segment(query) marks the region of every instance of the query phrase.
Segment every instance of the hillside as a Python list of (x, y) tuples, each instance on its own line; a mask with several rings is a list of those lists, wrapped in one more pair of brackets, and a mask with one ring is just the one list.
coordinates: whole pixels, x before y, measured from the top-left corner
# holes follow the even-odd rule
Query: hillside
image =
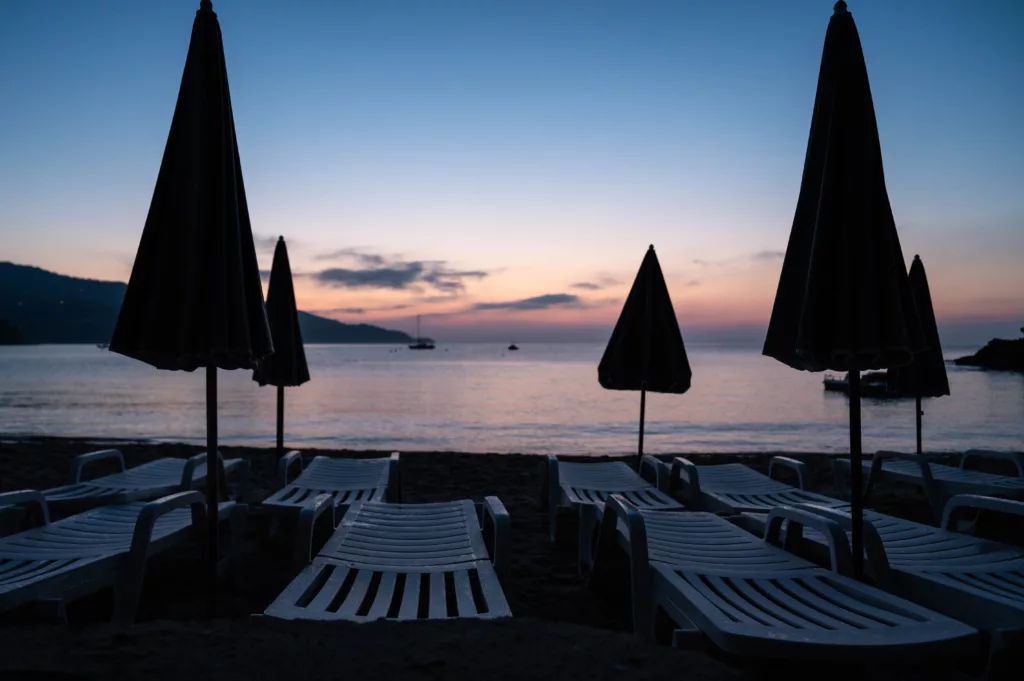
[(1024, 372), (1024, 338), (1010, 340), (1002, 339), (992, 339), (986, 345), (973, 355), (958, 358), (954, 360), (955, 365), (970, 366), (988, 369)]
[[(16, 328), (23, 343), (108, 343), (113, 331), (126, 287), (124, 283), (92, 280), (61, 275), (35, 267), (0, 261), (0, 316)], [(406, 343), (412, 339), (407, 333), (365, 324), (347, 324), (301, 311), (299, 319), (304, 343)]]

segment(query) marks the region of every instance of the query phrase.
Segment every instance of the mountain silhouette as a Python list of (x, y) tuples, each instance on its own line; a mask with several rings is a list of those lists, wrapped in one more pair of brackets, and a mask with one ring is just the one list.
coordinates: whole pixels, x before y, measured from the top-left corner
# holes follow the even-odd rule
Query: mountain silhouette
[[(36, 267), (0, 261), (0, 317), (16, 328), (22, 342), (35, 344), (52, 343), (109, 343), (126, 289), (126, 283), (79, 278), (58, 274)], [(348, 324), (300, 311), (299, 322), (304, 343), (407, 343), (412, 339), (407, 333), (366, 324)]]

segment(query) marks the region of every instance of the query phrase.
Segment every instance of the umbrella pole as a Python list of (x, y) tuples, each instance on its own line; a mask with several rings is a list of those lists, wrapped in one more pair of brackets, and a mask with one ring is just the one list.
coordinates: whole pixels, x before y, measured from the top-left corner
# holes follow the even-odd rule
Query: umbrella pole
[(641, 386), (640, 412), (639, 423), (639, 430), (638, 449), (637, 470), (640, 471), (643, 455), (644, 427), (645, 419), (646, 385), (644, 382)]
[(920, 396), (916, 396), (916, 436), (917, 454), (922, 455), (922, 419), (923, 413), (921, 403), (922, 401)]
[(219, 473), (217, 405), (217, 366), (206, 366), (207, 440), (207, 524), (208, 596), (208, 612), (211, 619), (216, 616), (217, 587), (218, 575), (217, 565), (218, 559), (217, 541), (218, 535)]
[(284, 452), (283, 438), (284, 418), (284, 386), (277, 386), (277, 439), (276, 443), (278, 460), (283, 456)]
[(851, 370), (849, 374), (849, 435), (850, 439), (851, 491), (852, 539), (853, 575), (855, 579), (861, 579), (863, 570), (862, 525), (863, 512), (862, 479), (861, 423), (860, 396), (860, 370)]

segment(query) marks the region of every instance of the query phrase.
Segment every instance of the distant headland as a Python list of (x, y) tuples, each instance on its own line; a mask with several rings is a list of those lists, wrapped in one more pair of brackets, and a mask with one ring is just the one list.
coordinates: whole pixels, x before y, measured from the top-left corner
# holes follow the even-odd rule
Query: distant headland
[[(973, 366), (987, 369), (1024, 372), (1024, 337), (1012, 340), (1002, 339), (992, 339), (986, 345), (973, 355), (958, 358), (954, 360), (954, 364), (964, 366)], [(1020, 330), (1024, 335), (1024, 326)]]
[[(109, 343), (126, 289), (125, 283), (76, 278), (51, 272), (36, 267), (0, 262), (0, 344), (94, 344)], [(404, 344), (413, 340), (407, 333), (366, 324), (348, 324), (300, 311), (299, 322), (304, 342), (308, 344), (327, 343), (361, 344), (365, 343)]]

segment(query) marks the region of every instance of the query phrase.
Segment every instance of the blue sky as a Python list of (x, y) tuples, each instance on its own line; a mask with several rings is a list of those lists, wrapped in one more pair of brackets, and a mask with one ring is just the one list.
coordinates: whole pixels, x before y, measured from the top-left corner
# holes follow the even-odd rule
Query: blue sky
[[(417, 311), (438, 338), (542, 337), (603, 338), (608, 332), (648, 243), (656, 245), (684, 331), (758, 326), (766, 324), (796, 201), (830, 2), (610, 2), (217, 0), (251, 217), (263, 267), (270, 268), (272, 236), (283, 234), (289, 242), (300, 307), (336, 317), (406, 328)], [(0, 112), (0, 258), (93, 278), (127, 279), (167, 136), (198, 0), (10, 2), (0, 23), (0, 87), (5, 103)], [(850, 0), (866, 55), (880, 131), (889, 191), (905, 255), (922, 254), (941, 324), (1024, 323), (1024, 181), (1024, 2)], [(345, 274), (378, 269), (381, 277)]]

